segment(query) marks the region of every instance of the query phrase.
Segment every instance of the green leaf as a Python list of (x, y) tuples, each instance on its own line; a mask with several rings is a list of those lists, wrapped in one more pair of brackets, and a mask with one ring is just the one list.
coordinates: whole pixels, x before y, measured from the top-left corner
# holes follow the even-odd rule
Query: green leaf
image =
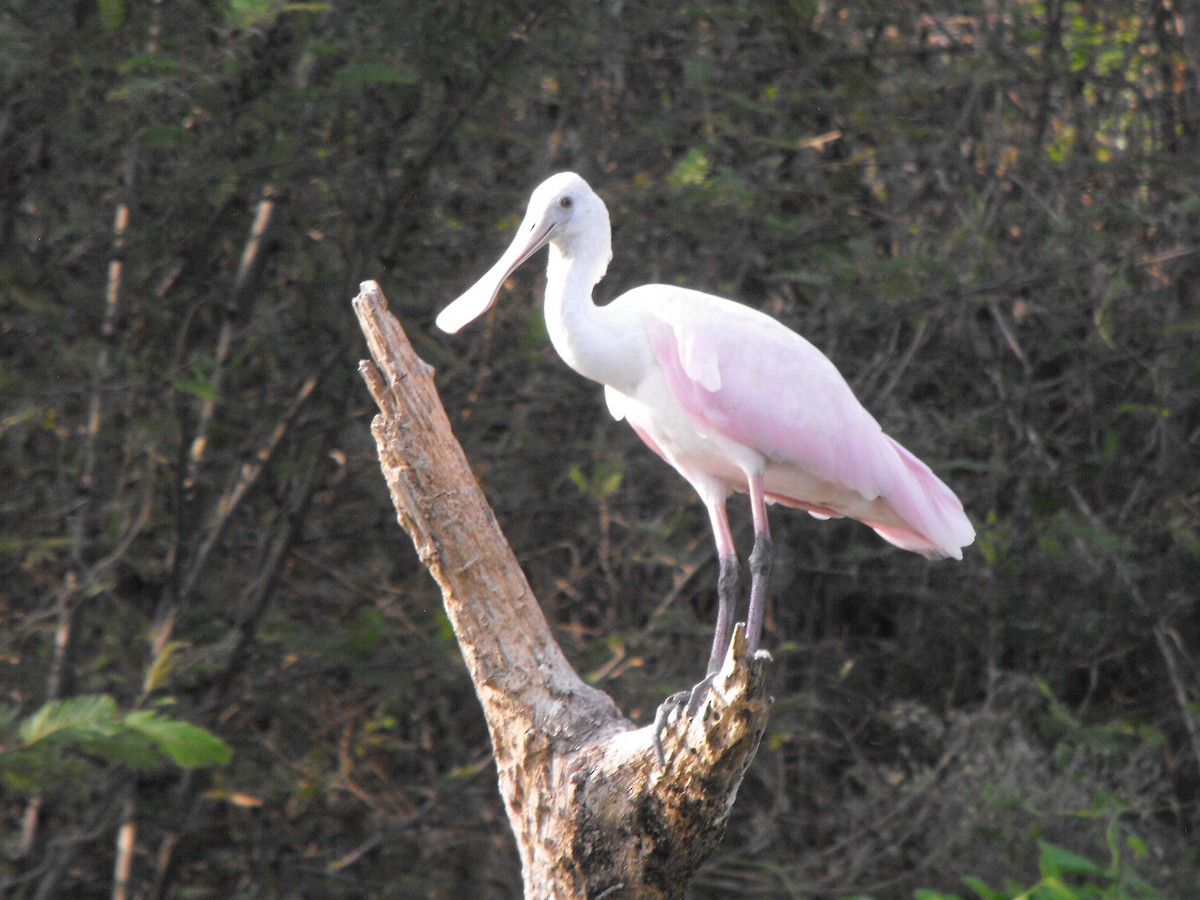
[(569, 472), (570, 479), (581, 492), (597, 500), (604, 500), (619, 490), (624, 475), (624, 466), (620, 458), (598, 462), (593, 469), (590, 478), (584, 474), (580, 466), (574, 465)]
[(230, 748), (217, 736), (200, 727), (161, 715), (151, 710), (138, 710), (128, 714), (124, 721), (125, 726), (146, 736), (177, 765), (188, 768), (228, 764), (232, 754)]
[(111, 735), (84, 736), (78, 743), (78, 750), (91, 756), (99, 756), (109, 761), (145, 771), (150, 771), (163, 767), (163, 757), (155, 744), (144, 736), (123, 726), (119, 731)]
[(1039, 866), (1042, 873), (1047, 876), (1055, 876), (1067, 874), (1102, 875), (1104, 870), (1095, 862), (1061, 847), (1040, 840), (1041, 854)]
[(569, 473), (569, 476), (571, 480), (581, 493), (588, 493), (590, 486), (579, 465), (573, 465)]
[(19, 728), (18, 735), (24, 745), (29, 746), (56, 736), (77, 740), (87, 737), (111, 736), (119, 729), (118, 712), (115, 702), (107, 695), (88, 695), (46, 704), (24, 721)]
[(598, 463), (593, 473), (593, 492), (597, 499), (603, 500), (617, 492), (622, 482), (625, 467), (619, 458)]
[(976, 895), (981, 900), (1005, 900), (1007, 895), (1002, 891), (992, 889), (985, 884), (981, 879), (973, 876), (966, 876), (962, 880)]
[(697, 186), (703, 184), (710, 174), (711, 164), (702, 150), (695, 148), (687, 153), (677, 164), (668, 178), (669, 183), (676, 186)]
[(1091, 892), (1078, 892), (1066, 884), (1057, 877), (1052, 875), (1043, 877), (1042, 881), (1031, 891), (1021, 895), (1023, 897), (1028, 896), (1037, 900), (1082, 900), (1083, 897), (1094, 896)]
[(1133, 851), (1136, 856), (1140, 858), (1146, 856), (1147, 852), (1147, 847), (1144, 841), (1134, 833), (1127, 836), (1126, 841), (1127, 846)]
[(198, 377), (177, 380), (174, 387), (181, 392), (187, 393), (206, 401), (214, 399), (215, 394), (213, 382), (209, 379)]

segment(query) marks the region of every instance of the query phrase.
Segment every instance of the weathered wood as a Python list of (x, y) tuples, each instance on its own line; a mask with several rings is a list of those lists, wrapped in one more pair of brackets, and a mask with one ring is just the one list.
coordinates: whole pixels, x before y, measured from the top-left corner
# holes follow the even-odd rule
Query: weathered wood
[(527, 898), (682, 897), (695, 872), (720, 842), (736, 792), (760, 741), (770, 711), (764, 685), (765, 653), (749, 659), (742, 626), (702, 708), (692, 718), (675, 717), (663, 732), (664, 766), (657, 765), (650, 726), (639, 728), (624, 717), (607, 695), (583, 682), (565, 658), (456, 441), (434, 385), (432, 369), (416, 355), (375, 282), (364, 282), (353, 304), (374, 361), (363, 361), (359, 368), (381, 411), (372, 424), (381, 463), (400, 521), (438, 585), (487, 720), (499, 774), (499, 784), (521, 856)]

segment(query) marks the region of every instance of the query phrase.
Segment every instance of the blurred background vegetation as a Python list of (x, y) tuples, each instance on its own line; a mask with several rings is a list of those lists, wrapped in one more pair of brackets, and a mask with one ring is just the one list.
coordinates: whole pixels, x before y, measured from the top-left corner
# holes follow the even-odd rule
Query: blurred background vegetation
[[(981, 533), (961, 564), (933, 564), (891, 548), (861, 526), (775, 511), (776, 565), (765, 641), (775, 654), (772, 723), (718, 854), (697, 876), (695, 897), (912, 896), (917, 889), (980, 895), (1055, 882), (1118, 896), (1195, 895), (1200, 739), (1200, 6), (1191, 0), (1015, 0), (725, 3), (195, 0), (0, 2), (0, 638), (0, 894), (13, 897), (519, 897), (519, 864), (495, 786), (485, 729), (435, 590), (396, 523), (368, 434), (372, 406), (355, 368), (365, 351), (348, 303), (363, 278), (376, 278), (437, 378), (458, 433), (570, 658), (638, 721), (701, 674), (714, 616), (716, 565), (704, 513), (685, 485), (604, 410), (600, 390), (570, 373), (545, 341), (537, 266), (517, 275), (486, 324), (452, 340), (433, 330), (432, 315), (483, 272), (507, 243), (532, 188), (554, 170), (579, 170), (610, 205), (616, 256), (597, 297), (658, 280), (729, 295), (775, 315), (825, 349), (888, 431), (925, 459), (958, 491)], [(730, 505), (741, 545), (748, 546), (748, 512)]]

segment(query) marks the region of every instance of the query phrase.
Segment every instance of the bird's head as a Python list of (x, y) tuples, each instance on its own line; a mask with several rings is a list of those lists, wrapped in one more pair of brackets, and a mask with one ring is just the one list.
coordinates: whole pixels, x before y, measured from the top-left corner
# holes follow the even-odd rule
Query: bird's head
[(437, 326), (448, 333), (455, 333), (488, 310), (494, 303), (501, 287), (510, 275), (544, 245), (551, 242), (565, 259), (577, 260), (596, 268), (593, 284), (602, 276), (611, 256), (609, 217), (605, 205), (583, 178), (572, 172), (563, 172), (546, 179), (532, 194), (525, 216), (511, 245), (494, 266), (467, 291), (443, 310), (436, 319)]

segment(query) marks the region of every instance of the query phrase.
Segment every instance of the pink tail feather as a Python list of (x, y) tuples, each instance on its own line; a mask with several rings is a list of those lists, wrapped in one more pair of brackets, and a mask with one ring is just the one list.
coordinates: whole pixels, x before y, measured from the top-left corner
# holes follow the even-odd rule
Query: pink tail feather
[(868, 522), (884, 539), (900, 547), (914, 551), (931, 558), (948, 557), (961, 560), (962, 548), (974, 542), (975, 532), (964, 511), (961, 501), (925, 464), (892, 438), (886, 437), (904, 465), (902, 476), (887, 497), (888, 503), (907, 527), (901, 527)]

